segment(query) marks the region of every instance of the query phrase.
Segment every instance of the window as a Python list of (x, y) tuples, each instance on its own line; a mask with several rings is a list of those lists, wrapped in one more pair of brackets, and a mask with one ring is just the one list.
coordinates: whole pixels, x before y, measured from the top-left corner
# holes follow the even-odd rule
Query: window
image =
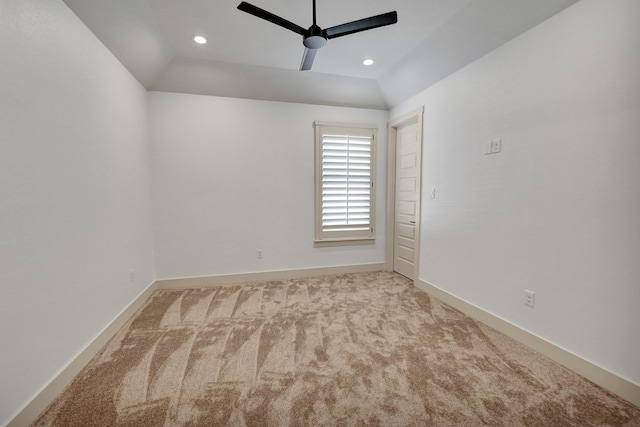
[(315, 165), (316, 199), (315, 239), (316, 245), (371, 243), (375, 239), (374, 226), (375, 194), (374, 190), (375, 140), (377, 132), (375, 125), (361, 124), (315, 122)]

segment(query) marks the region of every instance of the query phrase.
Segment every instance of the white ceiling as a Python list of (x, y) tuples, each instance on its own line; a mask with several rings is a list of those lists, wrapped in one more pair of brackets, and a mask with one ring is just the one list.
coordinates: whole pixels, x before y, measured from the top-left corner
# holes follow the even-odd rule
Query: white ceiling
[[(241, 0), (64, 0), (67, 5), (147, 89), (165, 91), (318, 104), (387, 109), (426, 88), (569, 6), (577, 0), (317, 0), (317, 24), (324, 28), (395, 10), (399, 14), (397, 24), (333, 39), (317, 53), (312, 71), (298, 72), (303, 50), (302, 36), (236, 9)], [(312, 0), (249, 0), (250, 3), (306, 28), (312, 24)], [(196, 34), (205, 35), (209, 41), (206, 45), (195, 45), (191, 37)], [(367, 57), (376, 58), (373, 67), (363, 67), (362, 60)]]

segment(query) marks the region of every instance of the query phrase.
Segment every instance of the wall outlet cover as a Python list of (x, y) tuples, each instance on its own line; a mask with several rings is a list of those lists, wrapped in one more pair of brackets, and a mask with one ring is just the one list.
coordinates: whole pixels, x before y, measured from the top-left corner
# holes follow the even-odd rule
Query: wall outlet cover
[(531, 291), (525, 290), (525, 299), (524, 301), (525, 305), (532, 307), (534, 307), (535, 303), (535, 293)]

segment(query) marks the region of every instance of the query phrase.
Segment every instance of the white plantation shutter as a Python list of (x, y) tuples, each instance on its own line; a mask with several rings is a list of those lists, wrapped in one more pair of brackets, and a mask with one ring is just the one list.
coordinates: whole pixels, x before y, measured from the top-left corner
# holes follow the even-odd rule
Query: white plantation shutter
[(376, 128), (366, 125), (324, 125), (316, 123), (316, 241), (372, 239), (374, 235), (373, 224), (374, 191), (373, 187), (375, 143)]
[(359, 230), (369, 230), (370, 226), (371, 167), (371, 138), (358, 136), (326, 134), (322, 135), (322, 231)]

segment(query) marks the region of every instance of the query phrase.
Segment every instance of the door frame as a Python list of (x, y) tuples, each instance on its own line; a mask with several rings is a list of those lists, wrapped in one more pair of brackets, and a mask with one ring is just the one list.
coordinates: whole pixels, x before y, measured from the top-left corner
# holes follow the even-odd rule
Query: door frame
[(385, 265), (387, 270), (393, 271), (394, 263), (395, 219), (395, 209), (397, 134), (398, 129), (406, 125), (417, 123), (418, 127), (417, 131), (419, 140), (420, 150), (419, 163), (420, 161), (419, 174), (417, 182), (418, 187), (417, 192), (419, 199), (416, 205), (417, 212), (416, 213), (415, 241), (416, 245), (414, 252), (414, 282), (418, 280), (420, 243), (421, 204), (422, 196), (421, 190), (422, 184), (422, 159), (423, 137), (423, 123), (424, 107), (421, 107), (389, 121), (388, 126), (388, 145), (387, 168), (387, 187), (385, 251)]

